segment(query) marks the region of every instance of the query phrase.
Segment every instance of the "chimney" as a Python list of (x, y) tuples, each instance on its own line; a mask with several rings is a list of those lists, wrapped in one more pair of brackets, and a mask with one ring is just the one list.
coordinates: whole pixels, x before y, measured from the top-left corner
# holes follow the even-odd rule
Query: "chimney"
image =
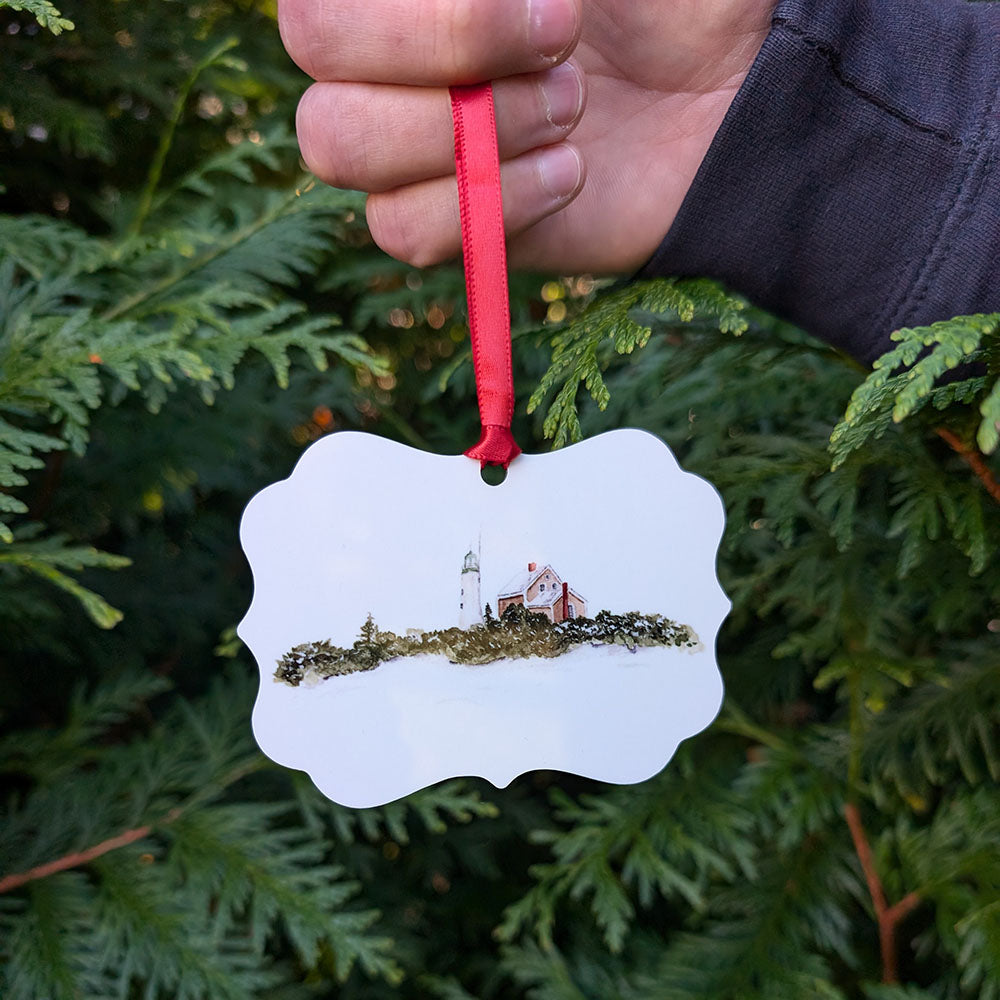
[(569, 617), (568, 608), (568, 583), (564, 582), (562, 584), (562, 617), (564, 621)]
[(528, 571), (533, 573), (536, 569), (536, 565), (538, 565), (534, 562), (529, 562), (528, 565)]

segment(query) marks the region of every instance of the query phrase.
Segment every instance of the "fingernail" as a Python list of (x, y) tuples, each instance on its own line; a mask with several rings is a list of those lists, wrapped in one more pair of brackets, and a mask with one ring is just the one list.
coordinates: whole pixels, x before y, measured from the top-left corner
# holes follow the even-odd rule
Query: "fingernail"
[(535, 51), (545, 58), (553, 60), (565, 52), (575, 39), (578, 27), (577, 22), (578, 12), (576, 0), (528, 0), (529, 16), (529, 41)]
[(577, 151), (571, 146), (561, 144), (544, 149), (538, 154), (537, 165), (541, 185), (551, 198), (556, 201), (562, 201), (574, 194), (579, 186), (582, 178), (582, 162)]
[(546, 117), (549, 123), (557, 127), (565, 127), (576, 121), (582, 108), (584, 94), (582, 75), (571, 63), (563, 63), (545, 74), (541, 87), (542, 96), (545, 104)]

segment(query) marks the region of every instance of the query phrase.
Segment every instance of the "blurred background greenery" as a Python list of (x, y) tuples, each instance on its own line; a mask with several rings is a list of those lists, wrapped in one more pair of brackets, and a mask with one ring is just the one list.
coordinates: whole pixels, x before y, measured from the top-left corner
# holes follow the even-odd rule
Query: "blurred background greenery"
[[(547, 448), (546, 437), (638, 425), (664, 437), (686, 466), (717, 483), (730, 515), (718, 571), (735, 604), (718, 646), (729, 697), (719, 721), (654, 780), (626, 789), (539, 771), (500, 792), (476, 780), (445, 783), (380, 810), (347, 811), (324, 801), (305, 778), (268, 764), (253, 747), (248, 725), (258, 669), (232, 632), (250, 600), (251, 579), (236, 538), (241, 509), (260, 487), (286, 475), (309, 442), (339, 429), (362, 429), (434, 451), (456, 454), (475, 441), (478, 429), (459, 268), (412, 269), (380, 254), (366, 234), (362, 196), (323, 189), (302, 172), (291, 126), (304, 79), (282, 52), (272, 2), (141, 0), (63, 4), (63, 25), (47, 3), (0, 3), (0, 722), (0, 993), (10, 1000), (122, 997), (532, 997), (538, 1000), (816, 997), (903, 1000), (1000, 997), (999, 603), (996, 463), (973, 446), (999, 370), (996, 316), (944, 329), (930, 338), (987, 370), (923, 395), (899, 427), (889, 419), (903, 383), (875, 398), (856, 364), (705, 282), (660, 282), (607, 291), (591, 277), (519, 275), (512, 280), (517, 440), (528, 452)], [(828, 436), (857, 389), (864, 417), (832, 469)], [(531, 393), (558, 389), (569, 385), (544, 427), (545, 405), (526, 413)], [(577, 428), (576, 387), (590, 376), (600, 405), (581, 403)]]

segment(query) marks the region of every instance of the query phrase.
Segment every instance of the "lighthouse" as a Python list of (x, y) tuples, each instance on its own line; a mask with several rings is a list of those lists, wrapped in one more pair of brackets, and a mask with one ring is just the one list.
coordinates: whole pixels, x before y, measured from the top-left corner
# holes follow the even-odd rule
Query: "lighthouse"
[(479, 558), (477, 554), (471, 550), (464, 557), (461, 574), (461, 584), (459, 614), (459, 628), (466, 629), (474, 625), (483, 625), (482, 607), (480, 597), (480, 575)]

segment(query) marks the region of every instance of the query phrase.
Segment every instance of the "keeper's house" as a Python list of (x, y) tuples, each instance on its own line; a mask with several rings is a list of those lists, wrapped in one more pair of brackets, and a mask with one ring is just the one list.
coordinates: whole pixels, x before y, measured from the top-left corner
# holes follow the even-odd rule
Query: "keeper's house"
[(514, 577), (499, 594), (497, 600), (497, 612), (500, 617), (509, 606), (517, 604), (524, 605), (530, 612), (544, 615), (555, 624), (568, 618), (585, 617), (587, 612), (586, 600), (561, 579), (550, 565), (539, 566), (532, 562), (527, 564), (527, 570)]

